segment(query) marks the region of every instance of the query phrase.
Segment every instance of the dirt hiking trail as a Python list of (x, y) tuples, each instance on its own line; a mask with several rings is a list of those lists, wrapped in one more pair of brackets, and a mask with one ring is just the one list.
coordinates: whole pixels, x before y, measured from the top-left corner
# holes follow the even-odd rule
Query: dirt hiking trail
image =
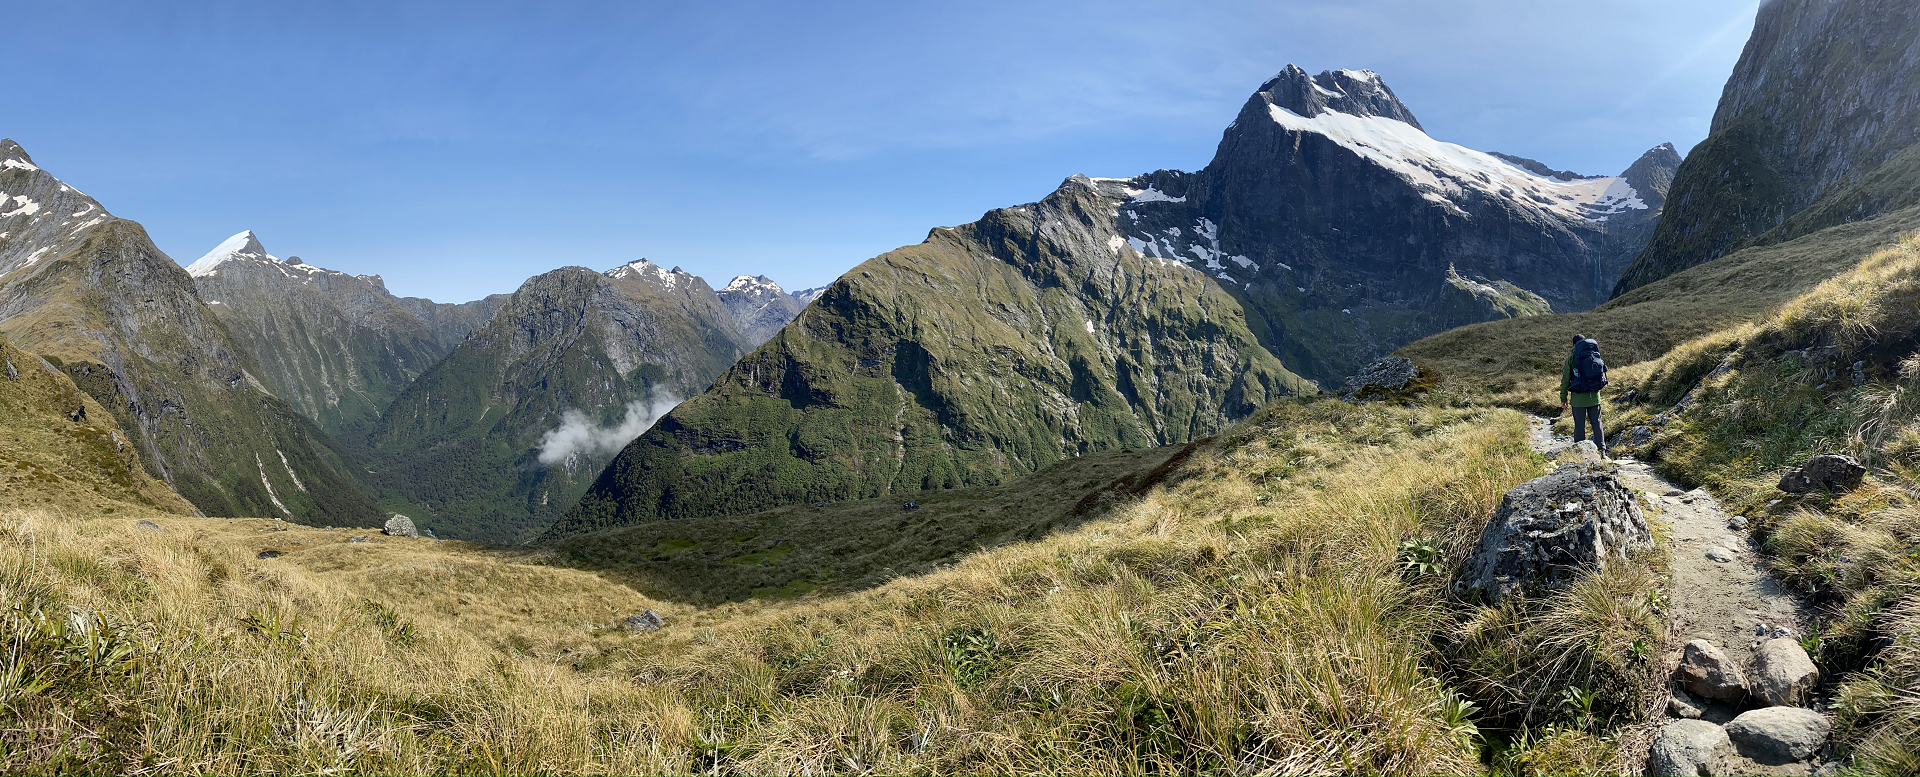
[[(1655, 473), (1650, 464), (1623, 456), (1612, 460), (1621, 482), (1644, 495), (1643, 507), (1656, 519), (1655, 540), (1664, 539), (1670, 554), (1669, 600), (1665, 608), (1669, 631), (1661, 672), (1671, 679), (1686, 657), (1687, 646), (1697, 639), (1712, 643), (1752, 683), (1761, 646), (1772, 639), (1801, 637), (1809, 620), (1807, 610), (1797, 597), (1765, 568), (1758, 544), (1745, 528), (1745, 519), (1729, 515), (1705, 489), (1685, 491)], [(1644, 774), (1676, 774), (1812, 775), (1834, 773), (1839, 766), (1826, 758), (1825, 730), (1820, 730), (1819, 752), (1791, 758), (1784, 755), (1752, 757), (1756, 748), (1727, 740), (1724, 727), (1742, 715), (1768, 706), (1755, 695), (1736, 701), (1718, 701), (1676, 690), (1677, 680), (1666, 683), (1654, 720), (1647, 726), (1653, 752)], [(1568, 454), (1575, 444), (1569, 436), (1554, 434), (1547, 419), (1532, 419), (1530, 446), (1551, 457)], [(1697, 757), (1673, 762), (1674, 740), (1692, 734)], [(1667, 731), (1674, 722), (1685, 722), (1687, 731)], [(1752, 727), (1735, 725), (1736, 735)], [(1670, 757), (1661, 758), (1663, 741)]]

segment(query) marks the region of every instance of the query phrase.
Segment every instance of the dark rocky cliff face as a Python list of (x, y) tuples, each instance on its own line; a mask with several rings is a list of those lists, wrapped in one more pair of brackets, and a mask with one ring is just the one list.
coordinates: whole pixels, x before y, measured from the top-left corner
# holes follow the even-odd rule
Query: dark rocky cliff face
[[(1669, 145), (1652, 150), (1634, 165), (1632, 177), (1585, 177), (1557, 172), (1529, 160), (1512, 161), (1430, 139), (1378, 75), (1365, 71), (1335, 71), (1312, 77), (1291, 65), (1253, 94), (1224, 135), (1212, 163), (1197, 173), (1161, 171), (1126, 181), (1137, 193), (1122, 209), (1121, 231), (1138, 250), (1203, 268), (1245, 298), (1259, 334), (1285, 363), (1317, 380), (1337, 380), (1390, 349), (1436, 331), (1433, 322), (1459, 318), (1430, 311), (1436, 305), (1454, 306), (1447, 282), (1450, 266), (1462, 275), (1511, 284), (1548, 301), (1555, 311), (1583, 310), (1603, 302), (1661, 210), (1665, 181), (1678, 159)], [(1480, 321), (1504, 316), (1489, 307)]]
[(716, 293), (698, 277), (641, 261), (600, 274), (584, 268), (563, 268), (530, 279), (503, 303), (493, 317), (413, 383), (393, 402), (368, 438), (372, 470), (385, 491), (442, 534), (467, 538), (515, 542), (539, 531), (573, 502), (618, 450), (679, 399), (699, 392), (749, 348)]
[(139, 224), (112, 217), (96, 202), (39, 169), (16, 144), (0, 141), (0, 192), (7, 194), (8, 206), (0, 209), (0, 330), (18, 346), (46, 357), (111, 413), (139, 450), (141, 465), (210, 515), (281, 517), (309, 523), (372, 525), (381, 517), (323, 433), (265, 387), (256, 377), (257, 369), (197, 293), (190, 275), (155, 247)]
[(1910, 158), (1893, 179), (1878, 182), (1882, 191), (1860, 193), (1846, 205), (1794, 226), (1788, 221), (1829, 195), (1866, 182), (1920, 141), (1920, 5), (1906, 0), (1771, 0), (1760, 7), (1753, 33), (1723, 92), (1708, 138), (1693, 150), (1674, 178), (1670, 209), (1648, 246), (1617, 284), (1615, 296), (1731, 252), (1784, 225), (1793, 228), (1762, 243), (1786, 239), (1839, 223), (1867, 218), (1920, 201), (1909, 182), (1920, 163)]
[(1451, 326), (1502, 317), (1588, 308), (1602, 301), (1660, 211), (1666, 180), (1678, 159), (1669, 146), (1650, 151), (1624, 178), (1544, 174), (1493, 156), (1432, 140), (1377, 74), (1340, 70), (1313, 77), (1291, 66), (1254, 93), (1224, 135), (1212, 164), (1197, 173), (1161, 171), (1129, 179), (1072, 178), (1039, 203), (991, 211), (975, 224), (933, 230), (926, 242), (871, 259), (840, 278), (781, 332), (623, 451), (553, 534), (644, 520), (746, 512), (776, 505), (991, 483), (1091, 450), (1184, 442), (1211, 433), (1257, 406), (1306, 385), (1289, 369), (1333, 381), (1404, 342)]
[(409, 383), (450, 351), (452, 345), (384, 287), (377, 276), (355, 276), (269, 255), (250, 231), (237, 235), (189, 268), (200, 294), (260, 369), (259, 378), (276, 394), (333, 436), (354, 429), (360, 434)]

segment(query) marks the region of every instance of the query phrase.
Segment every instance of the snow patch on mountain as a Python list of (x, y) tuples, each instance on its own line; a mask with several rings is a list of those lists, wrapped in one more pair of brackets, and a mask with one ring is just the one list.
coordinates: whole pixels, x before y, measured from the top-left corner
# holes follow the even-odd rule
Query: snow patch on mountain
[[(40, 204), (24, 195), (12, 196), (11, 200), (16, 206), (15, 210), (0, 212), (0, 218), (5, 218), (17, 216), (31, 216), (37, 214), (41, 209)], [(8, 198), (0, 197), (0, 203), (6, 202)], [(0, 204), (0, 208), (5, 208), (4, 204)]]
[(191, 277), (202, 277), (213, 275), (221, 264), (236, 259), (275, 259), (266, 253), (254, 233), (247, 229), (228, 238), (186, 268)]
[[(1623, 208), (1646, 207), (1620, 178), (1599, 178), (1564, 181), (1532, 173), (1491, 155), (1432, 138), (1418, 128), (1398, 120), (1374, 116), (1357, 116), (1330, 110), (1308, 119), (1276, 104), (1268, 106), (1272, 119), (1286, 129), (1318, 134), (1411, 182), (1428, 202), (1455, 207), (1464, 204), (1455, 200), (1471, 191), (1487, 197), (1506, 199), (1536, 211), (1545, 211), (1568, 218), (1594, 220)], [(1352, 78), (1378, 83), (1369, 71), (1340, 71)]]

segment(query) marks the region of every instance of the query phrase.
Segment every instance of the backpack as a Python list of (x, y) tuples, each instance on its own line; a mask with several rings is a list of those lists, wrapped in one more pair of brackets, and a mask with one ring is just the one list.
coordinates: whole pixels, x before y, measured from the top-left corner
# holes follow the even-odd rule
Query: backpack
[(1569, 386), (1570, 391), (1576, 393), (1585, 393), (1596, 392), (1607, 386), (1606, 368), (1599, 352), (1599, 347), (1596, 341), (1590, 338), (1583, 340), (1575, 346), (1573, 358), (1573, 368)]

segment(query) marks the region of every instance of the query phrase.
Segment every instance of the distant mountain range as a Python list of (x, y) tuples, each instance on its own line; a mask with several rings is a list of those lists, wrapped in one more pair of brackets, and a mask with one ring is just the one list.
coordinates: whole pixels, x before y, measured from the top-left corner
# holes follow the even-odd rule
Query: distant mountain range
[(1313, 389), (1410, 340), (1465, 323), (1589, 307), (1603, 300), (1659, 222), (1679, 158), (1670, 145), (1654, 148), (1619, 176), (1590, 176), (1433, 140), (1376, 73), (1346, 70), (1311, 75), (1291, 65), (1257, 89), (1224, 134), (1212, 163), (1196, 173), (1162, 170), (1128, 179), (1070, 178), (1041, 201), (1000, 209), (859, 265), (829, 286), (789, 293), (763, 275), (739, 275), (717, 290), (696, 276), (641, 260), (602, 272), (569, 266), (529, 279), (517, 292), (459, 304), (393, 296), (378, 276), (351, 275), (271, 255), (252, 232), (240, 232), (181, 271), (129, 223), (39, 169), (14, 143), (0, 148), (0, 332), (58, 365), (142, 444), (142, 465), (211, 515), (274, 515), (314, 523), (371, 523), (397, 510), (454, 536), (506, 541), (654, 518), (736, 513), (776, 505), (998, 482), (1089, 451), (1180, 443), (1210, 434), (1275, 397)]
[(1300, 377), (1336, 381), (1387, 350), (1453, 326), (1509, 316), (1582, 309), (1601, 303), (1657, 222), (1678, 155), (1669, 144), (1652, 149), (1619, 177), (1581, 176), (1433, 140), (1376, 73), (1344, 70), (1312, 76), (1291, 65), (1257, 90), (1224, 134), (1212, 163), (1197, 173), (1164, 170), (1128, 179), (1071, 178), (1040, 202), (994, 210), (973, 224), (933, 230), (925, 242), (871, 259), (843, 276), (778, 335), (729, 370), (710, 391), (681, 405), (621, 454), (554, 533), (656, 519), (752, 511), (784, 504), (993, 483), (1090, 450), (1178, 443), (1205, 436), (1269, 400), (1312, 385)]

